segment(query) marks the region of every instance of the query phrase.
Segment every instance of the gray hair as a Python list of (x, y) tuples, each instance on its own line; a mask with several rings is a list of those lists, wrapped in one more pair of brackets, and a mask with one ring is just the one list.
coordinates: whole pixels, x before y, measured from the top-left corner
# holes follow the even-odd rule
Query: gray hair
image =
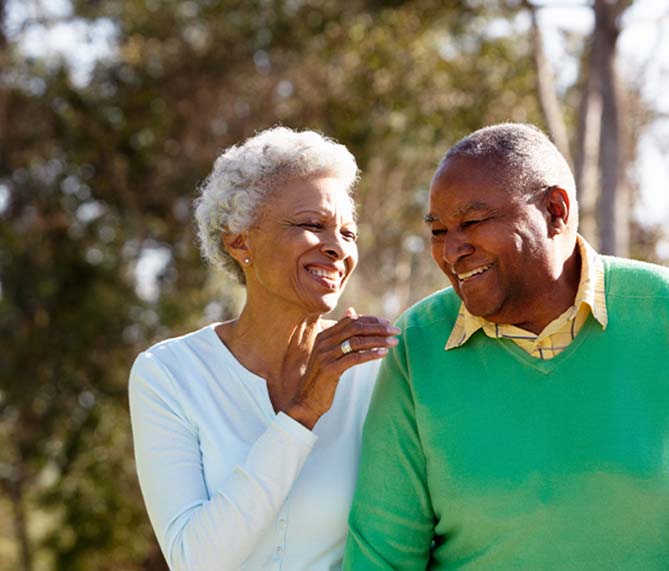
[(284, 127), (275, 127), (261, 132), (246, 140), (243, 144), (229, 147), (216, 160), (212, 171), (200, 188), (200, 195), (195, 202), (195, 216), (202, 255), (213, 266), (224, 270), (238, 281), (244, 284), (244, 274), (239, 265), (226, 250), (221, 240), (222, 233), (240, 233), (250, 228), (257, 219), (263, 205), (269, 195), (283, 182), (290, 179), (317, 176), (333, 177), (340, 181), (347, 194), (352, 197), (353, 188), (359, 177), (359, 171), (354, 157), (344, 145), (313, 131), (297, 131)]
[(529, 196), (551, 186), (559, 186), (568, 191), (575, 201), (575, 181), (568, 163), (546, 134), (534, 125), (519, 123), (500, 123), (477, 130), (460, 140), (444, 155), (438, 170), (450, 159), (461, 156), (486, 159), (497, 166), (503, 182), (513, 191)]

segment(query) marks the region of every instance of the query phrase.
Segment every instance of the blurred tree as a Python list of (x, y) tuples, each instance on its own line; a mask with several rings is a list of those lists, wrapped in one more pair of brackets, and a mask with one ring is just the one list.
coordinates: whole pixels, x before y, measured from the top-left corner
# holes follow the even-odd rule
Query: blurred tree
[[(97, 167), (87, 160), (97, 142), (84, 127), (101, 123), (96, 109), (89, 108), (84, 91), (73, 85), (64, 66), (25, 60), (10, 45), (1, 55), (8, 65), (3, 68), (1, 97), (8, 120), (0, 134), (0, 190), (4, 193), (0, 229), (0, 339), (0, 487), (11, 503), (18, 555), (16, 561), (0, 559), (2, 568), (83, 570), (82, 554), (121, 552), (126, 561), (139, 560), (143, 553), (132, 553), (137, 541), (134, 530), (122, 525), (124, 510), (115, 509), (117, 503), (136, 515), (124, 519), (146, 539), (149, 531), (140, 508), (127, 498), (127, 490), (136, 488), (130, 452), (125, 401), (125, 382), (129, 351), (136, 350), (131, 327), (142, 327), (141, 319), (132, 318), (144, 307), (135, 294), (130, 259), (124, 255), (125, 233), (118, 207), (97, 197), (93, 182)], [(38, 528), (56, 530), (59, 544), (47, 543), (48, 549), (39, 549)], [(99, 488), (87, 489), (84, 483), (103, 471), (107, 478), (98, 477)], [(91, 445), (97, 442), (115, 442), (107, 455)]]
[[(127, 374), (134, 355), (151, 342), (233, 314), (243, 294), (228, 281), (207, 271), (197, 253), (190, 211), (195, 189), (221, 149), (275, 123), (318, 129), (350, 146), (364, 171), (359, 190), (362, 261), (341, 305), (393, 316), (415, 300), (445, 283), (426, 252), (427, 233), (422, 222), (430, 177), (443, 152), (456, 139), (486, 123), (505, 120), (542, 122), (531, 43), (525, 32), (497, 33), (495, 26), (512, 18), (522, 7), (499, 2), (422, 0), (418, 2), (371, 0), (242, 1), (76, 0), (64, 21), (91, 26), (104, 23), (113, 30), (113, 50), (83, 82), (74, 83), (67, 63), (51, 57), (26, 58), (17, 47), (22, 33), (0, 34), (0, 119), (11, 118), (0, 131), (0, 192), (7, 196), (0, 210), (0, 360), (0, 477), (3, 493), (13, 507), (17, 554), (0, 554), (0, 566), (24, 571), (153, 570), (165, 569), (145, 516), (133, 468), (125, 392)], [(24, 22), (22, 32), (49, 24), (47, 16)]]
[[(630, 213), (632, 204), (631, 185), (628, 175), (628, 166), (635, 152), (639, 126), (638, 121), (644, 120), (643, 104), (638, 97), (633, 97), (633, 86), (626, 86), (621, 82), (617, 69), (617, 43), (620, 35), (622, 14), (633, 4), (633, 0), (595, 0), (592, 6), (594, 14), (594, 30), (586, 42), (580, 59), (579, 104), (577, 125), (572, 138), (575, 151), (574, 169), (580, 205), (580, 231), (605, 254), (628, 255), (630, 250), (630, 229), (633, 222)], [(538, 81), (538, 93), (543, 115), (553, 139), (567, 158), (571, 156), (566, 124), (552, 79), (552, 71), (543, 52), (543, 40), (536, 12), (543, 6), (524, 0), (522, 5), (530, 11), (534, 48), (534, 59)]]
[(621, 31), (620, 22), (622, 13), (632, 4), (632, 0), (595, 0), (594, 8), (595, 16), (595, 24), (591, 52), (592, 63), (590, 67), (591, 71), (597, 74), (597, 81), (601, 98), (602, 115), (600, 133), (600, 166), (601, 194), (598, 202), (600, 217), (600, 250), (607, 254), (628, 255), (629, 251), (630, 225), (629, 212), (631, 204), (627, 174), (627, 166), (629, 162), (625, 147), (624, 115), (622, 88), (616, 63), (617, 43)]
[(543, 116), (554, 143), (570, 164), (573, 165), (566, 123), (561, 108), (554, 82), (554, 75), (544, 48), (543, 36), (538, 19), (538, 7), (529, 0), (522, 0), (522, 5), (529, 10), (531, 19), (531, 37), (533, 56), (536, 70), (537, 82), (537, 92)]
[[(77, 160), (77, 147), (69, 147), (61, 118), (37, 97), (19, 85), (8, 93), (8, 115), (13, 117), (0, 142), (0, 182), (9, 192), (0, 233), (2, 296), (0, 300), (1, 369), (0, 428), (6, 446), (2, 448), (3, 484), (14, 506), (16, 532), (20, 542), (22, 569), (31, 570), (28, 523), (25, 514), (26, 502), (37, 500), (36, 492), (49, 489), (48, 481), (66, 483), (69, 471), (99, 429), (101, 403), (110, 398), (116, 405), (116, 418), (121, 418), (125, 396), (123, 368), (127, 367), (127, 350), (134, 345), (127, 340), (126, 329), (132, 324), (131, 309), (138, 303), (121, 254), (125, 237), (117, 229), (117, 216), (108, 206), (94, 197), (88, 184), (93, 167)], [(44, 81), (46, 97), (77, 103), (77, 98), (61, 69)], [(76, 502), (61, 502), (54, 515), (76, 509)], [(42, 76), (41, 70), (25, 70), (33, 81)], [(99, 496), (89, 508), (104, 501)]]

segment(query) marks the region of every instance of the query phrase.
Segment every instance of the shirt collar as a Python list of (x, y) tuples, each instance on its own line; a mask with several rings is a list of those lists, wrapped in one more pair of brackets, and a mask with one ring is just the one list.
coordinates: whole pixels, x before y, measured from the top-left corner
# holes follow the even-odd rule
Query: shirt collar
[[(581, 276), (573, 307), (573, 316), (582, 304), (586, 304), (594, 317), (605, 330), (608, 323), (608, 318), (605, 294), (605, 274), (603, 261), (599, 255), (581, 235), (577, 235), (577, 243), (581, 256)], [(473, 315), (466, 308), (462, 302), (457, 317), (445, 347), (446, 351), (463, 345), (478, 329), (485, 329), (494, 337), (498, 329), (497, 325), (481, 317)], [(550, 328), (552, 323), (549, 323), (544, 330)]]

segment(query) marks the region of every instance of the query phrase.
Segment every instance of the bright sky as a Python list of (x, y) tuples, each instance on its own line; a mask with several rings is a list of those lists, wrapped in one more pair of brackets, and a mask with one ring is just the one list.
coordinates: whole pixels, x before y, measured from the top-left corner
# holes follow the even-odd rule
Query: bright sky
[[(669, 114), (669, 55), (669, 0), (635, 0), (633, 6), (625, 13), (622, 34), (619, 41), (622, 76), (632, 79), (642, 78), (642, 94), (652, 106), (666, 114), (668, 118), (656, 121), (645, 130), (640, 143), (640, 153), (632, 175), (639, 181), (642, 196), (635, 215), (644, 223), (664, 223), (669, 235), (669, 194), (666, 190), (669, 175)], [(92, 25), (79, 21), (58, 24), (46, 29), (41, 26), (35, 26), (24, 34), (20, 44), (25, 53), (36, 56), (64, 57), (71, 62), (75, 81), (84, 85), (96, 60), (112, 56), (114, 48), (115, 28), (109, 20), (102, 20)], [(593, 13), (584, 0), (534, 0), (544, 7), (540, 12), (540, 23), (545, 33), (547, 52), (553, 63), (558, 85), (566, 85), (572, 82), (576, 73), (576, 62), (566, 54), (562, 32), (590, 33), (594, 20)], [(10, 38), (26, 18), (38, 16), (36, 5), (54, 16), (67, 16), (71, 13), (70, 0), (51, 0), (39, 3), (22, 0), (8, 0), (7, 9)], [(513, 24), (525, 28), (529, 20), (521, 18)]]
[[(633, 79), (641, 79), (642, 95), (653, 107), (669, 117), (669, 98), (665, 95), (669, 90), (669, 0), (636, 0), (631, 8), (624, 14), (623, 31), (619, 39), (619, 60), (622, 77)], [(641, 200), (636, 209), (638, 220), (647, 223), (663, 224), (669, 232), (669, 193), (666, 188), (669, 174), (669, 118), (656, 121), (646, 129), (640, 141), (639, 155), (632, 174), (640, 184)], [(586, 34), (591, 30), (594, 23), (593, 11), (581, 1), (571, 0), (547, 0), (539, 3), (547, 7), (540, 11), (540, 23), (546, 34), (547, 51), (552, 60), (558, 81), (564, 84), (573, 81), (576, 73), (576, 62), (567, 57), (561, 35), (562, 30)]]

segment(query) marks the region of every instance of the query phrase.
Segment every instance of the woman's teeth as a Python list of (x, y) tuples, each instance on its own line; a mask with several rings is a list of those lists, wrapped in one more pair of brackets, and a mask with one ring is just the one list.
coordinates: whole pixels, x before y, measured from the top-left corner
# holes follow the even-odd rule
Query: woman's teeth
[(319, 268), (307, 268), (307, 271), (313, 275), (324, 278), (331, 281), (335, 282), (339, 280), (339, 272), (335, 271), (330, 271)]

